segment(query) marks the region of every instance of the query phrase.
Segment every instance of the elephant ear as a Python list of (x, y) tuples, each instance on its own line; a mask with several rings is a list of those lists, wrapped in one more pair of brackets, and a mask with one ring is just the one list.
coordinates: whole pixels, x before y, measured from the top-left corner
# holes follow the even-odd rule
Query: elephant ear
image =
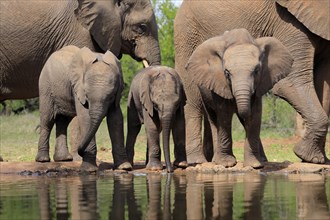
[(122, 71), (121, 66), (121, 64), (117, 57), (112, 53), (113, 52), (108, 51), (102, 56), (103, 63), (104, 62), (110, 66), (115, 74), (117, 74), (119, 79), (119, 84), (118, 89), (116, 95), (115, 101), (115, 105), (116, 107), (120, 106), (121, 95), (124, 88), (124, 83)]
[(89, 65), (93, 63), (97, 58), (96, 54), (92, 52), (89, 48), (85, 47), (84, 47), (77, 52), (72, 59), (71, 66), (71, 75), (70, 75), (73, 88), (74, 92), (76, 95), (79, 101), (84, 105), (86, 104), (87, 98), (85, 90), (84, 81), (84, 76)]
[(92, 0), (78, 0), (78, 5), (75, 10), (75, 14), (80, 22), (90, 33), (95, 41), (98, 45), (103, 51), (110, 50), (117, 56), (120, 54), (121, 44), (121, 30), (122, 24), (121, 17), (120, 13), (119, 0), (110, 0), (106, 1)]
[(317, 35), (327, 40), (330, 40), (330, 33), (329, 29), (330, 25), (330, 1), (324, 1), (314, 0), (316, 1), (308, 0), (276, 0), (279, 5), (286, 8), (293, 15), (312, 32)]
[(150, 83), (151, 75), (147, 73), (143, 73), (143, 76), (140, 83), (140, 99), (143, 106), (150, 116), (153, 117), (153, 104), (151, 100), (150, 93)]
[(262, 62), (262, 67), (260, 83), (257, 88), (256, 92), (257, 96), (261, 96), (271, 89), (275, 83), (287, 76), (291, 72), (291, 68), (294, 61), (289, 51), (280, 41), (275, 38), (271, 37), (264, 37), (256, 39), (257, 45), (261, 48), (262, 52), (261, 58)]
[(232, 99), (233, 97), (230, 86), (224, 74), (222, 57), (225, 50), (226, 45), (226, 41), (222, 36), (218, 36), (207, 40), (196, 48), (189, 59), (186, 65), (186, 69), (190, 78), (191, 78), (194, 83), (207, 89), (211, 90), (220, 96), (227, 99)]

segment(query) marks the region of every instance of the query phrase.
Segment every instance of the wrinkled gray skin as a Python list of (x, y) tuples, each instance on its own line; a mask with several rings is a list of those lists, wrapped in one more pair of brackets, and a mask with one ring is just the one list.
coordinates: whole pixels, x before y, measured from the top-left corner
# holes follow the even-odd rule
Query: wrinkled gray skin
[[(199, 90), (185, 70), (185, 65), (196, 47), (209, 38), (222, 34), (226, 31), (238, 28), (246, 28), (254, 38), (269, 36), (275, 37), (287, 47), (293, 57), (294, 61), (291, 73), (285, 78), (277, 83), (273, 89), (273, 93), (288, 101), (302, 116), (306, 124), (306, 132), (300, 142), (296, 144), (294, 151), (298, 157), (307, 162), (316, 163), (325, 163), (329, 162), (325, 154), (325, 143), (328, 126), (328, 120), (330, 101), (330, 91), (329, 87), (330, 77), (330, 58), (329, 5), (329, 1), (311, 1), (293, 0), (283, 1), (279, 0), (232, 1), (233, 0), (205, 1), (184, 0), (176, 16), (174, 24), (174, 38), (176, 54), (175, 61), (175, 67), (182, 80), (187, 98), (187, 103), (185, 107), (186, 127), (186, 150), (188, 163), (202, 163), (207, 161), (203, 151), (201, 129), (201, 119), (203, 114), (201, 97)], [(213, 147), (208, 144), (203, 146), (207, 148)], [(210, 131), (205, 134), (210, 136)], [(210, 140), (209, 136), (204, 139)]]
[[(67, 46), (52, 54), (42, 70), (39, 81), (40, 103), (40, 135), (37, 154), (36, 161), (41, 162), (49, 162), (49, 138), (53, 125), (56, 124), (56, 139), (54, 161), (72, 160), (72, 157), (68, 151), (67, 144), (67, 127), (73, 117), (77, 116), (79, 126), (81, 134), (81, 138), (78, 148), (78, 153), (83, 159), (81, 170), (93, 171), (97, 170), (96, 159), (96, 149), (95, 134), (103, 118), (107, 116), (107, 123), (113, 149), (112, 151), (115, 167), (119, 169), (130, 169), (132, 168), (127, 159), (124, 146), (123, 123), (123, 118), (120, 106), (121, 93), (123, 89), (123, 79), (119, 60), (109, 51), (104, 54), (96, 53), (85, 47), (81, 49), (74, 46)], [(65, 149), (59, 150), (56, 148), (64, 148), (65, 145)]]
[(172, 171), (172, 167), (170, 161), (170, 148), (169, 144), (170, 138), (170, 131), (172, 130), (174, 145), (174, 150), (175, 160), (174, 165), (182, 167), (186, 166), (185, 149), (184, 138), (185, 140), (184, 127), (183, 106), (184, 96), (181, 81), (174, 69), (163, 66), (157, 66), (144, 69), (137, 73), (131, 84), (128, 101), (128, 132), (126, 142), (126, 150), (129, 160), (133, 165), (134, 149), (136, 138), (143, 123), (145, 126), (147, 136), (148, 162), (146, 168), (152, 170), (162, 170), (161, 155), (159, 136), (162, 131), (164, 156), (168, 173)]
[(293, 60), (289, 52), (280, 41), (271, 37), (266, 37), (255, 39), (250, 35), (246, 29), (236, 29), (225, 32), (223, 35), (211, 38), (204, 42), (196, 48), (188, 61), (186, 69), (188, 74), (199, 88), (211, 127), (213, 140), (214, 152), (212, 161), (227, 167), (233, 167), (237, 162), (233, 154), (232, 147), (231, 127), (233, 114), (236, 112), (246, 132), (246, 137), (244, 149), (244, 165), (260, 169), (263, 165), (262, 161), (266, 159), (260, 139), (260, 133), (262, 106), (262, 95), (271, 89), (275, 83), (288, 75), (291, 70)]
[(22, 99), (38, 97), (38, 80), (41, 70), (47, 59), (52, 53), (67, 45), (74, 45), (81, 48), (85, 46), (96, 52), (104, 52), (109, 50), (120, 58), (122, 53), (129, 54), (138, 61), (145, 60), (151, 65), (160, 64), (160, 53), (158, 40), (157, 25), (150, 0), (106, 0), (102, 1), (90, 0), (73, 0), (61, 1), (41, 0), (32, 2), (18, 1), (0, 1), (0, 12), (1, 16), (0, 29), (0, 102), (7, 99)]

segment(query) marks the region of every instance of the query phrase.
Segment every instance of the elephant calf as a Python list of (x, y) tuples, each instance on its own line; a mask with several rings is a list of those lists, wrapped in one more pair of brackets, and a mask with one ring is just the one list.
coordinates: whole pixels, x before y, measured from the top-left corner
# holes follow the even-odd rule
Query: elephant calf
[(132, 82), (130, 89), (128, 100), (128, 131), (126, 143), (126, 150), (129, 161), (133, 164), (134, 150), (135, 141), (143, 123), (145, 126), (147, 137), (147, 164), (146, 168), (150, 170), (162, 170), (163, 166), (161, 162), (161, 153), (159, 141), (159, 135), (162, 130), (163, 147), (166, 166), (169, 173), (173, 170), (170, 161), (170, 155), (169, 142), (171, 128), (174, 141), (174, 148), (175, 160), (174, 165), (181, 167), (187, 167), (185, 152), (185, 146), (184, 142), (185, 138), (184, 126), (183, 107), (184, 96), (181, 81), (175, 70), (171, 68), (162, 66), (153, 66), (144, 69), (137, 73)]
[(212, 161), (230, 168), (236, 164), (236, 159), (233, 154), (232, 147), (231, 126), (233, 114), (237, 113), (239, 118), (245, 129), (246, 133), (246, 139), (244, 149), (244, 165), (259, 168), (263, 166), (262, 162), (266, 159), (260, 138), (260, 133), (262, 106), (262, 95), (271, 89), (275, 83), (285, 77), (290, 73), (293, 60), (287, 48), (279, 41), (272, 37), (265, 37), (254, 39), (246, 29), (236, 29), (225, 32), (223, 35), (211, 38), (197, 47), (187, 62), (186, 69), (193, 82), (198, 85), (211, 127), (213, 140), (214, 152)]
[(74, 46), (67, 46), (52, 54), (43, 67), (39, 80), (40, 110), (40, 135), (37, 154), (36, 161), (41, 162), (46, 162), (50, 161), (49, 154), (49, 136), (54, 123), (56, 124), (56, 139), (54, 159), (56, 161), (72, 160), (72, 157), (68, 151), (67, 142), (67, 127), (73, 117), (77, 116), (77, 120), (79, 125), (81, 136), (78, 147), (78, 153), (83, 159), (81, 166), (81, 170), (93, 171), (97, 170), (96, 159), (96, 149), (95, 134), (103, 118), (107, 115), (107, 123), (112, 144), (112, 151), (115, 167), (119, 169), (129, 170), (132, 168), (127, 158), (124, 146), (123, 123), (123, 118), (120, 106), (121, 93), (123, 89), (123, 81), (120, 63), (118, 59), (109, 51), (104, 54), (94, 53), (89, 49), (85, 47), (81, 49)]

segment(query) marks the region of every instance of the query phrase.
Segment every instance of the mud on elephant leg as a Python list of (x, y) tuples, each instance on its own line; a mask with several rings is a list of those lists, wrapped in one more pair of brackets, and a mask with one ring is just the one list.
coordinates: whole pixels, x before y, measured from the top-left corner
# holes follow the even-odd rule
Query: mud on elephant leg
[(55, 162), (62, 161), (72, 161), (73, 159), (72, 155), (69, 152), (67, 144), (67, 129), (69, 124), (71, 120), (71, 117), (61, 116), (63, 115), (58, 115), (56, 118), (56, 140), (54, 156), (53, 157)]

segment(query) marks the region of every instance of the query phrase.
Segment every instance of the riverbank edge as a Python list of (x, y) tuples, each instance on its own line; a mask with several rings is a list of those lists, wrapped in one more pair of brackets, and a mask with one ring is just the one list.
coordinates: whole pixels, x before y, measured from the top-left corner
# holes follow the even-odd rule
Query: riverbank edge
[[(30, 162), (0, 162), (0, 174), (5, 175), (6, 174), (28, 176), (60, 176), (81, 175), (96, 174), (101, 175), (127, 173), (139, 174), (158, 173), (166, 173), (165, 166), (162, 171), (152, 171), (146, 170), (143, 162), (138, 162), (134, 164), (134, 169), (130, 171), (113, 170), (113, 163), (105, 162), (100, 161), (98, 164), (98, 171), (93, 173), (80, 172), (79, 170), (81, 162), (50, 162), (46, 163)], [(285, 174), (298, 173), (296, 174), (311, 173), (330, 174), (330, 164), (315, 164), (284, 161), (285, 162), (266, 162), (264, 167), (260, 169), (254, 169), (251, 167), (244, 167), (242, 162), (238, 162), (236, 166), (230, 168), (226, 168), (220, 165), (216, 165), (215, 163), (206, 163), (189, 166), (185, 169), (179, 168), (174, 168), (174, 174), (195, 173), (193, 172), (200, 173), (216, 174), (225, 173), (272, 173)]]

